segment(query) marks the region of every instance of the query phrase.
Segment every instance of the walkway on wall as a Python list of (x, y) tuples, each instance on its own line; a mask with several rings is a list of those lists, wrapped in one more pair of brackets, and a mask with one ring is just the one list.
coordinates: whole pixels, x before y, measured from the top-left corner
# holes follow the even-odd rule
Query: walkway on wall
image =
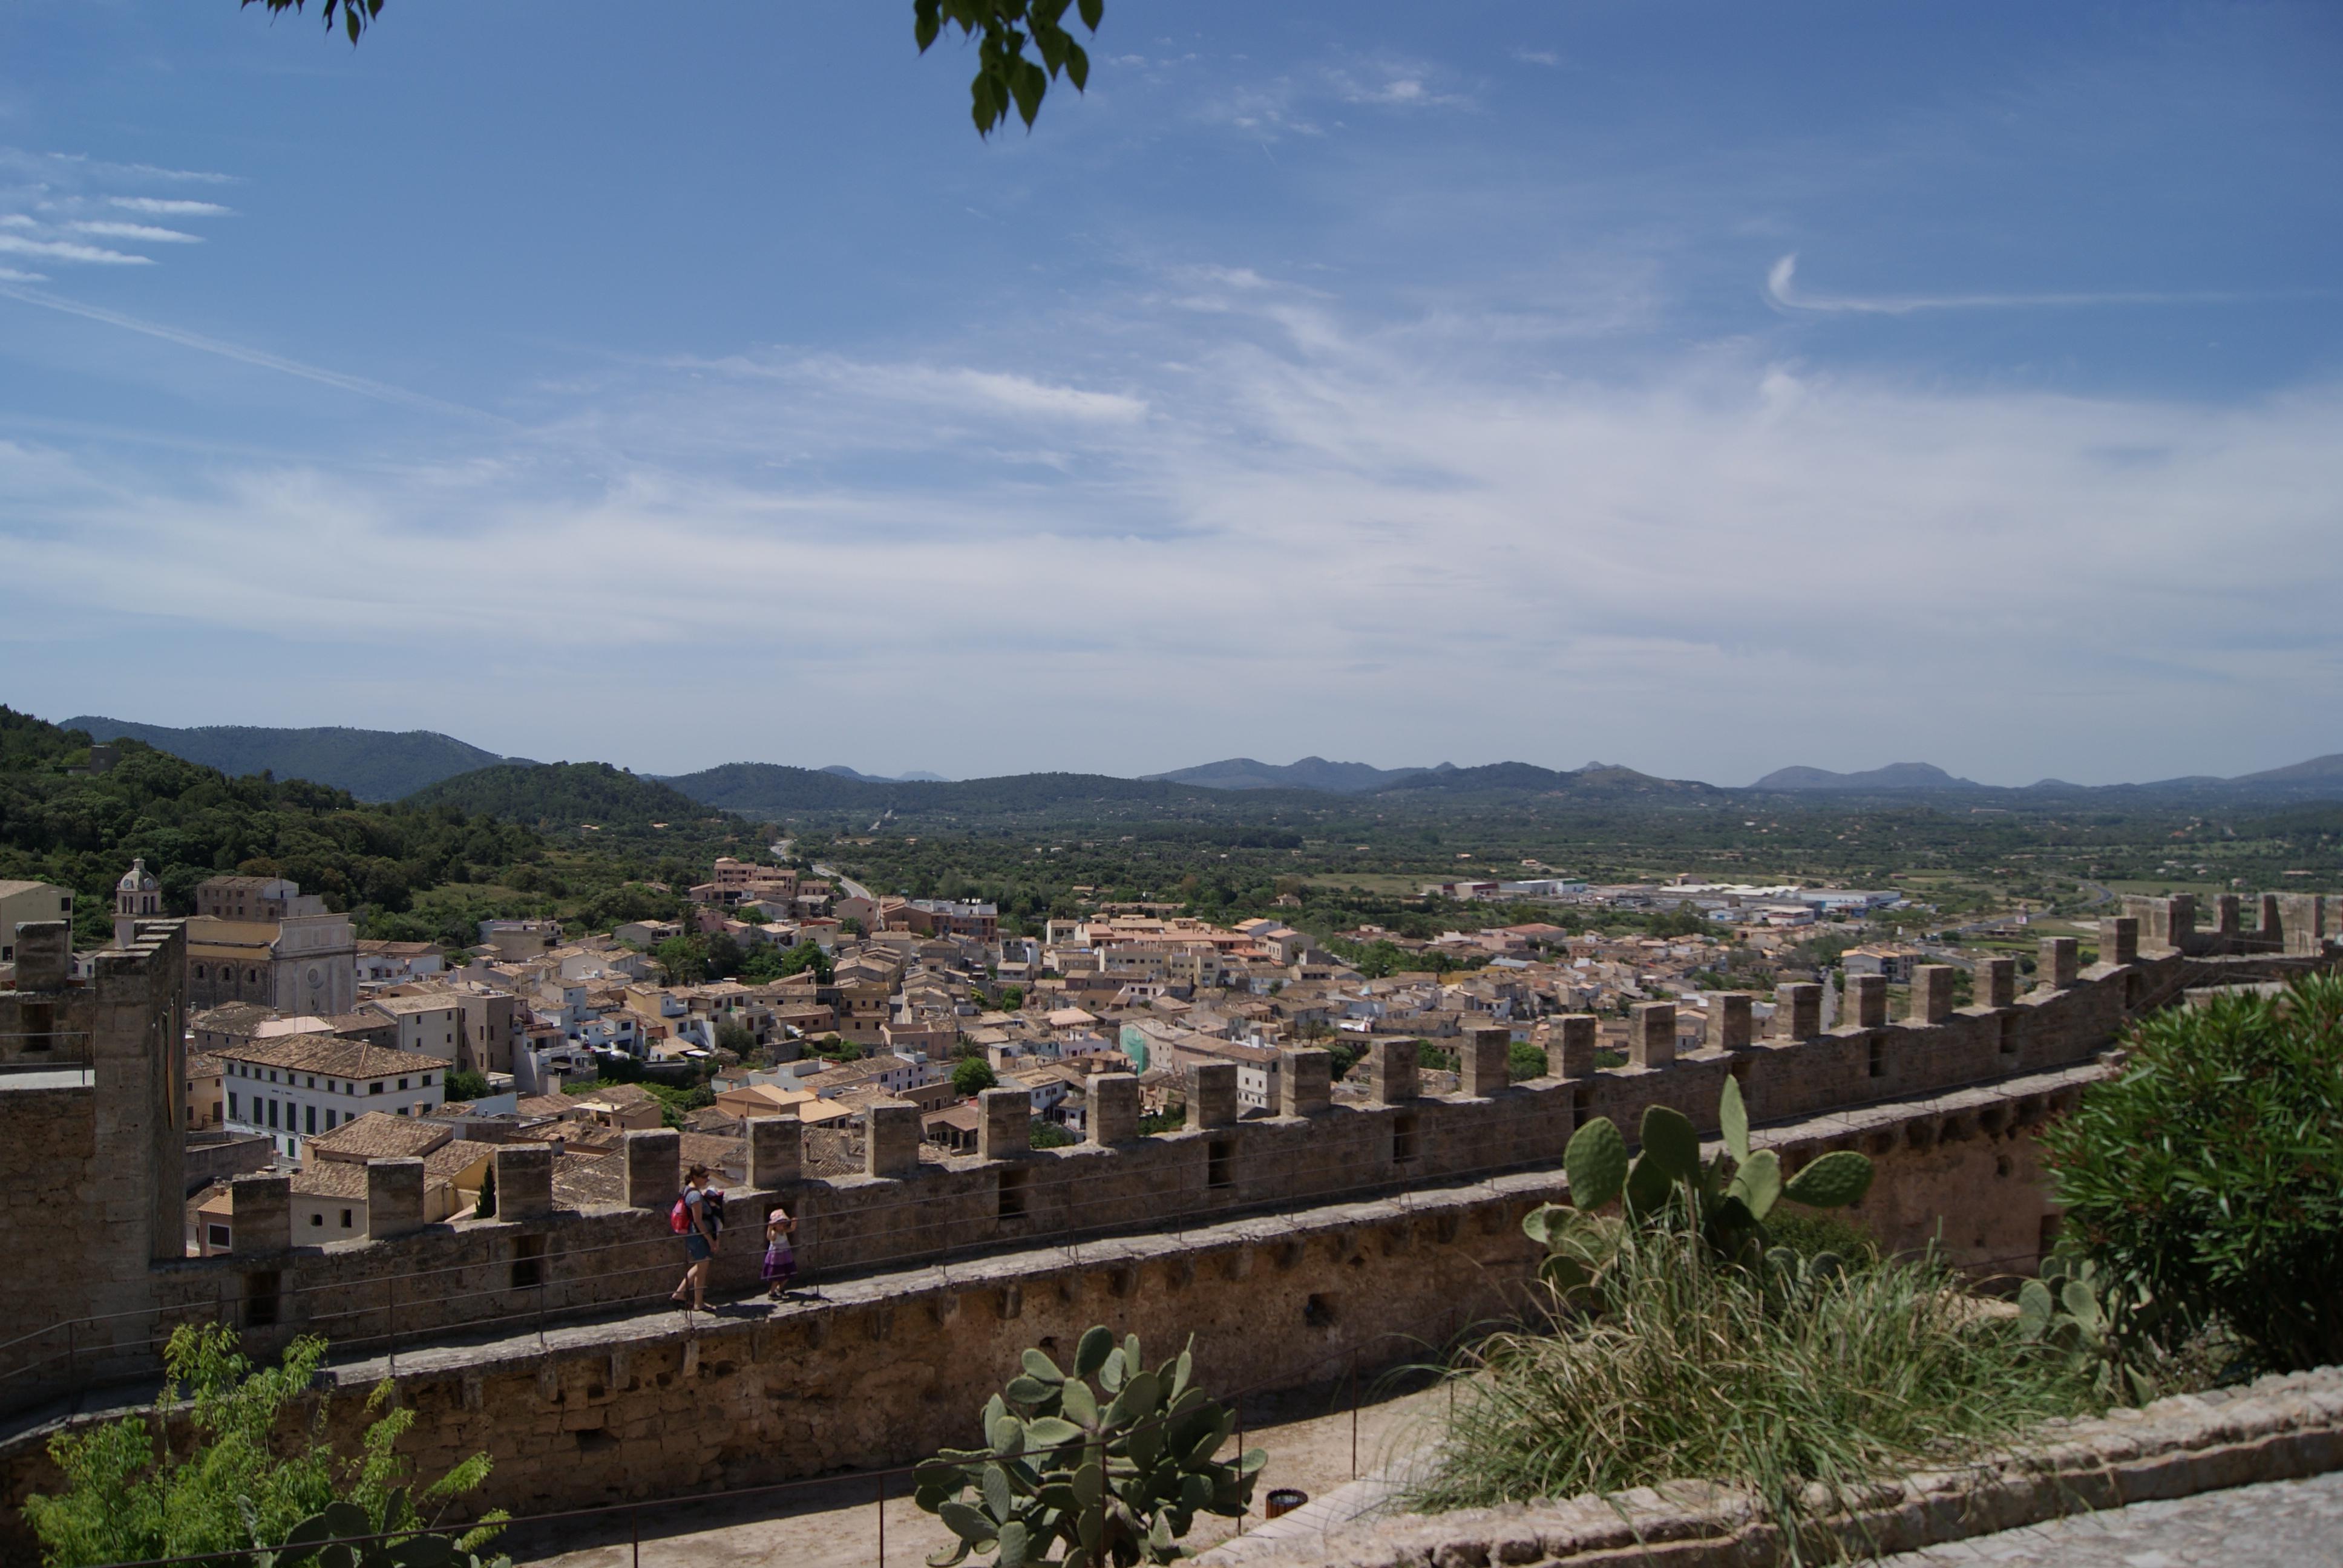
[[(584, 1521), (515, 1531), (498, 1544), (520, 1562), (558, 1568), (756, 1568), (786, 1562), (792, 1568), (913, 1568), (954, 1539), (898, 1484), (881, 1504), (873, 1475), (852, 1473), (777, 1496), (755, 1496), (713, 1503), (685, 1499), (644, 1510), (639, 1545), (627, 1519)], [(1453, 1396), (1443, 1387), (1363, 1387), (1354, 1413), (1349, 1382), (1252, 1395), (1238, 1401), (1246, 1445), (1266, 1448), (1269, 1458), (1244, 1527), (1260, 1526), (1272, 1489), (1298, 1489), (1318, 1499), (1381, 1467), (1396, 1452), (1416, 1445)], [(1239, 1521), (1201, 1515), (1184, 1543), (1199, 1552), (1239, 1532)], [(879, 1556), (882, 1509), (885, 1557)]]

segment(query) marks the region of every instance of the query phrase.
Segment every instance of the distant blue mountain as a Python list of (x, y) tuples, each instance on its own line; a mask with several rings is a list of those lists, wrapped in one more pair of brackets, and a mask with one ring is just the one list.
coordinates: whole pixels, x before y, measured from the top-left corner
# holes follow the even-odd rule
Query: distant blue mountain
[(1385, 769), (1357, 762), (1333, 762), (1312, 755), (1290, 765), (1269, 765), (1249, 758), (1238, 758), (1142, 778), (1149, 781), (1172, 782), (1221, 789), (1302, 789), (1340, 793), (1363, 793), (1389, 787), (1403, 779), (1435, 770), (1420, 768)]
[(1927, 763), (1897, 763), (1860, 772), (1841, 773), (1811, 767), (1795, 766), (1778, 769), (1758, 779), (1751, 788), (1762, 791), (1893, 792), (1979, 789), (1983, 787)]
[(943, 776), (930, 771), (916, 770), (897, 776), (870, 775), (843, 765), (831, 765), (819, 770), (838, 777), (870, 783), (950, 782)]

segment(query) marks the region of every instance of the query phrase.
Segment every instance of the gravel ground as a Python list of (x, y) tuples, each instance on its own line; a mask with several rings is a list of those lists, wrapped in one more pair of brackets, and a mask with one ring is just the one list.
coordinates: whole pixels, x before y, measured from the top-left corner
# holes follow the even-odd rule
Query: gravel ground
[(2301, 1481), (2275, 1482), (2083, 1515), (1884, 1559), (1884, 1568), (1943, 1568), (1987, 1563), (2011, 1568), (2343, 1568), (2343, 1472)]
[[(880, 1568), (877, 1488), (869, 1478), (846, 1475), (759, 1502), (675, 1503), (644, 1510), (639, 1550), (622, 1522), (538, 1530), (498, 1545), (536, 1568)], [(1260, 1526), (1267, 1491), (1291, 1486), (1323, 1497), (1354, 1478), (1353, 1420), (1343, 1396), (1314, 1391), (1246, 1400), (1246, 1446), (1264, 1446), (1271, 1456), (1247, 1527)], [(1433, 1419), (1445, 1412), (1447, 1392), (1437, 1389), (1383, 1399), (1363, 1406), (1358, 1417), (1357, 1469), (1371, 1472), (1422, 1441)], [(925, 1555), (953, 1540), (932, 1516), (919, 1512), (898, 1480), (886, 1504), (884, 1568), (918, 1568)], [(1235, 1532), (1235, 1522), (1203, 1516), (1185, 1542), (1192, 1550), (1203, 1550)]]

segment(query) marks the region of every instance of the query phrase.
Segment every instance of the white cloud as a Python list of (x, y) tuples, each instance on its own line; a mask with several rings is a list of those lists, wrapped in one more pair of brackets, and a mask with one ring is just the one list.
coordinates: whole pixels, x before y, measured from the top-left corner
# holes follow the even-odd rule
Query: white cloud
[(155, 216), (233, 216), (234, 209), (218, 204), (186, 199), (117, 196), (107, 198), (109, 205), (126, 210)]
[[(483, 628), (504, 662), (546, 660), (535, 721), (576, 715), (567, 749), (666, 770), (746, 756), (818, 762), (887, 750), (904, 722), (906, 692), (940, 671), (1042, 687), (1075, 707), (1148, 694), (1147, 734), (1004, 731), (985, 704), (922, 706), (918, 723), (950, 771), (1157, 767), (1234, 751), (1579, 762), (1588, 753), (1729, 781), (1790, 761), (1862, 766), (1908, 753), (1983, 778), (2117, 777), (2222, 769), (2226, 749), (2332, 749), (2316, 735), (2343, 722), (2343, 643), (2331, 629), (2343, 520), (2343, 388), (2322, 385), (2243, 407), (1976, 390), (1801, 370), (1751, 347), (1703, 352), (1629, 380), (1569, 375), (1436, 315), (1393, 328), (1270, 286), (1225, 287), (1226, 310), (1202, 317), (1172, 300), (1108, 300), (1133, 348), (1112, 375), (1086, 366), (1084, 339), (1029, 347), (1016, 367), (753, 353), (617, 371), (584, 394), (543, 389), (551, 417), (488, 444), (443, 437), (429, 465), (225, 462), (156, 471), (19, 449), (0, 470), (0, 534), (23, 591), (92, 625), (156, 614), (175, 627), (289, 640), (319, 668), (387, 663), (437, 693), (441, 728), (509, 747), (506, 688), (468, 695)], [(661, 702), (669, 657), (609, 659), (573, 695), (578, 637), (609, 648), (700, 648), (711, 607), (738, 593), (776, 613), (729, 625), (729, 659), (696, 665), (695, 689), (739, 724), (685, 727), (666, 749), (606, 723), (609, 704)], [(786, 704), (816, 689), (833, 716), (820, 759), (797, 755)]]
[(1553, 50), (1532, 48), (1517, 45), (1509, 48), (1507, 52), (1511, 57), (1519, 62), (1550, 67), (1558, 66), (1561, 63), (1561, 55)]
[(1928, 311), (1976, 309), (2087, 307), (2095, 307), (2234, 304), (2273, 297), (2228, 291), (2113, 291), (1870, 297), (1807, 295), (1795, 288), (1795, 253), (1783, 256), (1768, 272), (1765, 292), (1770, 303), (1785, 311), (1819, 314), (1844, 313), (1900, 316)]
[(104, 265), (138, 266), (153, 265), (151, 258), (76, 242), (34, 239), (16, 234), (0, 235), (0, 252), (67, 262)]
[(73, 232), (125, 239), (160, 243), (201, 243), (202, 236), (176, 230), (149, 225), (101, 220), (82, 220), (66, 223), (64, 226)]

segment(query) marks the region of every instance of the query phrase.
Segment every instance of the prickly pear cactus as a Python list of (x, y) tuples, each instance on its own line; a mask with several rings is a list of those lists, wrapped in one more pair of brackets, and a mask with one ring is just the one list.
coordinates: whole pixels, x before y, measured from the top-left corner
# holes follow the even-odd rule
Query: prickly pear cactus
[(1023, 1352), (1023, 1369), (983, 1410), (984, 1448), (942, 1452), (916, 1471), (918, 1506), (939, 1516), (958, 1538), (954, 1545), (927, 1559), (932, 1568), (952, 1568), (973, 1553), (991, 1556), (997, 1568), (1120, 1568), (1172, 1562), (1187, 1553), (1179, 1543), (1200, 1512), (1232, 1517), (1244, 1513), (1267, 1455), (1256, 1447), (1228, 1464), (1213, 1459), (1234, 1428), (1234, 1413), (1192, 1385), (1190, 1351), (1152, 1369), (1144, 1364), (1136, 1335), (1117, 1343), (1110, 1330), (1098, 1325), (1081, 1336), (1071, 1374), (1037, 1349)]
[(1844, 1151), (1825, 1154), (1785, 1181), (1775, 1152), (1750, 1149), (1747, 1111), (1736, 1081), (1725, 1079), (1718, 1115), (1727, 1151), (1703, 1164), (1697, 1131), (1684, 1114), (1665, 1106), (1647, 1107), (1641, 1126), (1642, 1151), (1630, 1163), (1624, 1137), (1607, 1118), (1596, 1118), (1576, 1131), (1564, 1154), (1572, 1203), (1542, 1206), (1523, 1220), (1524, 1231), (1549, 1249), (1543, 1277), (1565, 1292), (1594, 1285), (1626, 1235), (1619, 1221), (1594, 1212), (1624, 1197), (1626, 1222), (1648, 1230), (1673, 1211), (1689, 1214), (1714, 1253), (1723, 1261), (1763, 1268), (1772, 1250), (1763, 1221), (1781, 1200), (1815, 1208), (1843, 1207), (1861, 1201), (1872, 1181), (1873, 1166), (1862, 1153)]
[(2092, 1372), (2103, 1395), (2143, 1404), (2155, 1396), (2154, 1383), (2132, 1360), (2117, 1326), (2114, 1304), (2105, 1299), (2095, 1264), (2056, 1254), (2044, 1261), (2040, 1278), (2024, 1282), (2018, 1295), (2020, 1332), (2028, 1340), (2042, 1344), (2050, 1353), (2065, 1355), (2076, 1369)]

